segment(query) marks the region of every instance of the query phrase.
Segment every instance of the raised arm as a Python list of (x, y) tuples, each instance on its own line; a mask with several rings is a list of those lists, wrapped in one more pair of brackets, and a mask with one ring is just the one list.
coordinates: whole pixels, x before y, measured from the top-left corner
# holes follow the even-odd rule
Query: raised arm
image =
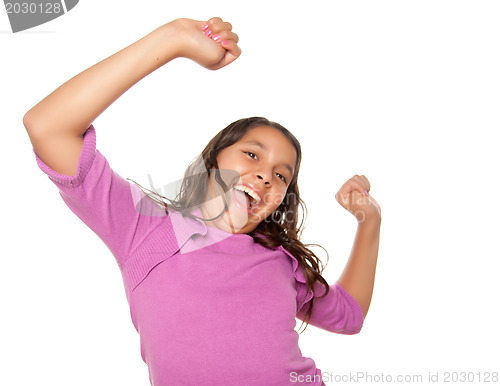
[(372, 299), (378, 254), (381, 222), (381, 209), (375, 199), (369, 195), (370, 185), (368, 179), (364, 176), (355, 175), (344, 184), (336, 195), (336, 199), (343, 207), (354, 215), (358, 221), (358, 228), (350, 256), (338, 282), (358, 303), (363, 311), (363, 316), (366, 317)]
[[(23, 123), (27, 131), (35, 151), (45, 163), (59, 173), (70, 175), (75, 175), (79, 155), (83, 144), (83, 134), (94, 120), (122, 94), (147, 75), (177, 57), (186, 57), (211, 70), (216, 70), (230, 63), (240, 55), (241, 51), (237, 45), (238, 36), (231, 31), (232, 26), (218, 18), (212, 18), (207, 22), (184, 19), (177, 19), (161, 26), (136, 42), (98, 63), (72, 78), (55, 90), (27, 112), (23, 118)], [(212, 33), (208, 37), (203, 30), (204, 25), (208, 25), (207, 31)], [(213, 40), (214, 35), (219, 35), (219, 39)]]

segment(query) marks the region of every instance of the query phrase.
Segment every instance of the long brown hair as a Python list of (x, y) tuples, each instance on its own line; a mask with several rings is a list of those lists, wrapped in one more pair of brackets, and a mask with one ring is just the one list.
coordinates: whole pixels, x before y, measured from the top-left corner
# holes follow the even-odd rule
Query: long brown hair
[[(225, 193), (229, 189), (220, 175), (217, 161), (217, 157), (221, 150), (232, 145), (241, 139), (247, 131), (259, 126), (266, 126), (275, 128), (282, 132), (295, 147), (297, 156), (294, 174), (287, 190), (286, 195), (279, 207), (256, 227), (256, 229), (248, 234), (253, 237), (255, 242), (269, 248), (282, 246), (296, 258), (305, 275), (308, 289), (314, 292), (314, 284), (319, 280), (325, 287), (325, 292), (321, 297), (326, 296), (329, 291), (329, 286), (326, 280), (321, 275), (325, 268), (320, 260), (307, 246), (318, 246), (324, 249), (327, 254), (327, 265), (329, 259), (327, 250), (317, 244), (303, 244), (300, 240), (307, 215), (307, 207), (300, 197), (298, 183), (298, 176), (301, 160), (301, 147), (297, 139), (284, 127), (263, 117), (252, 117), (238, 120), (232, 123), (213, 137), (199, 156), (186, 169), (179, 192), (173, 200), (151, 191), (152, 196), (148, 196), (166, 208), (178, 211), (184, 215), (199, 218), (189, 212), (195, 207), (205, 201), (208, 184), (207, 174), (215, 168), (215, 179), (223, 188)], [(314, 296), (310, 302), (310, 306), (301, 325), (305, 322), (307, 328), (313, 308)], [(302, 218), (299, 225), (299, 205), (302, 209)], [(155, 199), (155, 195), (171, 202), (169, 203)], [(222, 215), (227, 208), (227, 201), (224, 209), (216, 218)], [(264, 238), (258, 237), (256, 233), (262, 234)], [(141, 185), (133, 181), (143, 189)]]

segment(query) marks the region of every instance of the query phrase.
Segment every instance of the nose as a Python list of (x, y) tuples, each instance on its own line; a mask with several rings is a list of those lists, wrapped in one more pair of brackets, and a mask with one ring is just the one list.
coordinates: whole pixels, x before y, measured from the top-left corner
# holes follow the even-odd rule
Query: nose
[(263, 181), (265, 185), (269, 186), (270, 185), (272, 180), (270, 177), (270, 173), (266, 173), (262, 171), (258, 171), (257, 173), (257, 177), (258, 179)]

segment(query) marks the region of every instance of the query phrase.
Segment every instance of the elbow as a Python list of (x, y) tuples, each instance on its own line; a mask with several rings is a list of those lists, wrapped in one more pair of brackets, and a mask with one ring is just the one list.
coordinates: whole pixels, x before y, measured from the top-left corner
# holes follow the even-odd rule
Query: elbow
[(27, 131), (30, 126), (31, 128), (31, 121), (29, 113), (29, 111), (23, 116), (23, 120), (22, 120), (24, 127), (25, 127)]
[(28, 132), (29, 133), (35, 131), (35, 126), (39, 126), (39, 125), (33, 117), (33, 116), (30, 112), (32, 111), (30, 110), (23, 116), (23, 120), (22, 121), (25, 128)]
[(40, 130), (40, 128), (45, 120), (44, 118), (43, 120), (43, 114), (40, 114), (40, 112), (36, 105), (29, 110), (24, 114), (23, 119), (22, 121), (25, 128), (29, 131)]
[(33, 141), (43, 137), (44, 135), (42, 134), (44, 131), (43, 127), (39, 119), (34, 118), (33, 115), (30, 109), (23, 117), (23, 124), (32, 143), (33, 143)]
[(348, 332), (347, 335), (355, 335), (360, 333), (362, 329), (363, 325), (360, 325), (362, 326), (357, 327), (354, 329)]
[(359, 334), (362, 329), (363, 326), (361, 324), (360, 326), (354, 327), (352, 327), (348, 329), (334, 329), (328, 330), (331, 332), (344, 335), (354, 335)]
[(364, 320), (363, 314), (360, 309), (355, 309), (350, 315), (345, 317), (340, 323), (336, 323), (330, 330), (330, 331), (341, 334), (346, 335), (353, 335), (358, 334), (362, 329), (364, 324)]

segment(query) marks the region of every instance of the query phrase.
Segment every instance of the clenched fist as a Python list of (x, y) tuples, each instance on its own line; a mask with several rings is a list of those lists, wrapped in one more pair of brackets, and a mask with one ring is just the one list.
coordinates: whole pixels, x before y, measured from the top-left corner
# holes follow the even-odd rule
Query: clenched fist
[(363, 175), (355, 175), (345, 183), (337, 193), (335, 197), (339, 204), (354, 215), (359, 222), (363, 222), (367, 220), (375, 220), (380, 221), (381, 217), (381, 208), (375, 199), (369, 195), (370, 188), (370, 184), (367, 178)]
[(211, 70), (217, 70), (229, 64), (238, 58), (241, 53), (241, 49), (237, 44), (239, 40), (239, 36), (232, 31), (232, 25), (228, 22), (224, 22), (220, 17), (214, 17), (206, 21), (200, 21), (184, 18), (177, 19), (163, 26), (168, 30), (171, 36), (175, 37), (177, 48), (178, 56), (188, 58), (194, 61), (204, 67)]

